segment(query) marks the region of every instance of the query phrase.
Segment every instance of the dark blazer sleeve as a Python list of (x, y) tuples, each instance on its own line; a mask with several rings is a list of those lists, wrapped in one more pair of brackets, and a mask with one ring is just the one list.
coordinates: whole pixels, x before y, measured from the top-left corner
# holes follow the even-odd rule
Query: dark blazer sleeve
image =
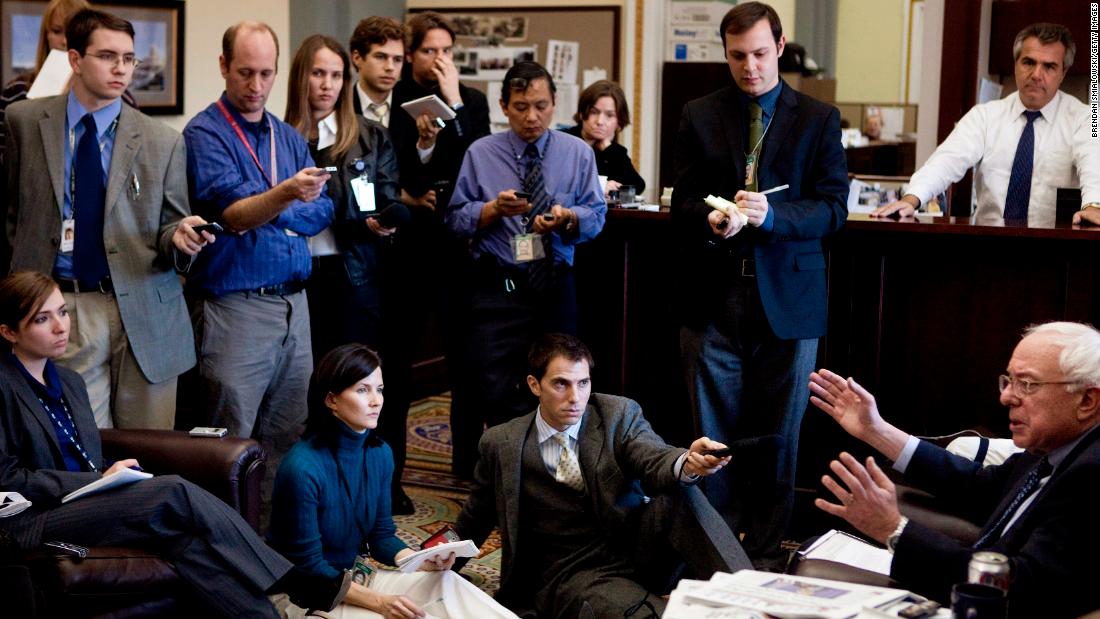
[(421, 162), (416, 147), (418, 136), (414, 120), (402, 109), (399, 117), (391, 118), (391, 128), (398, 153), (398, 162), (401, 175), (401, 187), (414, 196), (419, 196), (431, 189), (436, 181), (453, 182), (457, 177), (465, 152), (474, 141), (490, 133), (488, 102), (480, 91), (460, 85), (464, 106), (456, 112), (456, 117), (439, 134), (431, 158), (426, 162)]
[(669, 446), (653, 430), (644, 417), (640, 405), (635, 401), (625, 398), (614, 398), (615, 406), (620, 407), (620, 413), (616, 415), (618, 422), (612, 425), (612, 442), (617, 460), (622, 468), (625, 478), (641, 480), (647, 493), (658, 494), (672, 490), (678, 486), (678, 481), (674, 467), (675, 460), (686, 450)]
[[(1100, 535), (1097, 531), (1092, 505), (1096, 479), (1100, 476), (1100, 447), (1094, 442), (1079, 457), (1058, 470), (1037, 495), (1032, 504), (989, 550), (1005, 554), (1011, 563), (1012, 577), (1009, 605), (1011, 617), (1075, 617), (1100, 607), (1095, 594), (1095, 558), (1100, 550)], [(952, 584), (966, 580), (968, 564), (974, 549), (938, 532), (911, 521), (897, 543), (890, 575), (908, 588), (941, 601), (948, 601)], [(1014, 496), (1022, 477), (1034, 466), (1037, 456), (1022, 453), (999, 466), (967, 469), (952, 458), (945, 458), (937, 448), (929, 446), (915, 454), (905, 478), (946, 485), (952, 479), (957, 486), (952, 499), (965, 504), (968, 500), (986, 505), (986, 518), (991, 521), (1000, 515), (1003, 502)], [(990, 499), (993, 488), (1001, 488), (999, 495)]]
[[(64, 469), (55, 441), (51, 441), (47, 433), (54, 430), (42, 423), (23, 397), (18, 396), (18, 389), (30, 387), (16, 383), (25, 379), (4, 360), (0, 360), (0, 394), (4, 405), (0, 415), (0, 485), (5, 491), (18, 492), (35, 504), (32, 508), (38, 510), (57, 505), (63, 496), (99, 478), (101, 474), (92, 472), (71, 472)], [(63, 368), (59, 368), (65, 394), (82, 440), (89, 455), (99, 466), (102, 462), (99, 435), (94, 423), (83, 382)]]

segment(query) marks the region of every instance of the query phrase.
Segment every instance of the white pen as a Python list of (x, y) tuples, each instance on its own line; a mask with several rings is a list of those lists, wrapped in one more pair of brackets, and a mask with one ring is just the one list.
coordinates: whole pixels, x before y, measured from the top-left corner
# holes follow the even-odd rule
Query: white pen
[(759, 193), (762, 195), (766, 195), (790, 188), (789, 187), (789, 184), (784, 184), (767, 190)]

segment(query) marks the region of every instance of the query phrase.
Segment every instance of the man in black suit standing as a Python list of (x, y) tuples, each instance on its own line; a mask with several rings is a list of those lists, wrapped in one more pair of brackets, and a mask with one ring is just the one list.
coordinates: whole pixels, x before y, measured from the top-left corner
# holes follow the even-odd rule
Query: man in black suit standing
[[(728, 471), (705, 480), (705, 493), (735, 532), (743, 533), (746, 552), (763, 568), (783, 561), (778, 546), (791, 515), (799, 428), (809, 395), (804, 379), (816, 360), (817, 340), (826, 330), (825, 262), (820, 239), (838, 230), (846, 221), (847, 170), (840, 139), (839, 111), (793, 90), (778, 77), (778, 60), (786, 45), (779, 19), (772, 7), (755, 1), (737, 5), (722, 19), (720, 30), (734, 85), (688, 103), (684, 109), (675, 148), (677, 179), (671, 205), (683, 277), (681, 351), (700, 433), (723, 442), (762, 436), (778, 436), (767, 448), (735, 458)], [(710, 208), (703, 201), (710, 194), (734, 201), (737, 207), (727, 214)]]
[(882, 453), (908, 481), (954, 506), (960, 516), (984, 525), (976, 544), (969, 546), (899, 514), (895, 486), (870, 457), (865, 466), (845, 452), (829, 465), (837, 481), (827, 475), (822, 482), (839, 500), (839, 505), (818, 498), (817, 507), (843, 518), (866, 535), (886, 545), (893, 554), (890, 576), (905, 587), (946, 603), (952, 584), (966, 581), (969, 560), (975, 550), (990, 550), (1007, 555), (1011, 564), (1012, 583), (1009, 589), (1009, 617), (1078, 617), (1100, 607), (1095, 591), (1095, 558), (1100, 551), (1093, 499), (1100, 471), (1100, 332), (1087, 324), (1054, 322), (1028, 328), (999, 380), (1001, 404), (1008, 408), (1009, 428), (1015, 445), (1025, 450), (1008, 458), (1003, 464), (985, 467), (908, 434), (882, 419), (873, 396), (851, 378), (846, 379), (824, 369), (811, 375), (812, 403), (833, 417), (845, 431)]

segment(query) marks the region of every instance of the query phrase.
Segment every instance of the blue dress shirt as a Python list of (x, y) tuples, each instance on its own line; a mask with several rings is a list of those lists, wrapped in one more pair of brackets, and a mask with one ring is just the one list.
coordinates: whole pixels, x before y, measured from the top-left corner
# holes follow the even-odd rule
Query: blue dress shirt
[[(80, 123), (88, 112), (77, 99), (74, 93), (71, 89), (68, 95), (66, 122), (66, 130), (63, 149), (63, 186), (64, 190), (63, 209), (63, 219), (68, 220), (73, 218), (71, 187), (72, 164), (73, 150), (84, 135), (84, 126)], [(106, 106), (92, 113), (97, 129), (97, 136), (100, 146), (104, 185), (106, 186), (117, 128), (115, 122), (121, 111), (122, 99), (117, 99)], [(54, 269), (57, 276), (68, 279), (74, 278), (72, 267), (72, 251), (62, 253), (59, 249), (55, 262)]]
[[(269, 191), (268, 177), (276, 183), (291, 177), (303, 168), (315, 166), (306, 142), (295, 129), (266, 112), (258, 123), (247, 122), (222, 93), (221, 100), (241, 128), (263, 168), (262, 172), (215, 103), (211, 104), (189, 122), (183, 133), (187, 145), (190, 202), (192, 211), (208, 221), (223, 221), (222, 212), (237, 201)], [(216, 242), (204, 248), (197, 258), (188, 283), (213, 296), (308, 279), (311, 267), (311, 258), (307, 239), (331, 225), (334, 206), (324, 190), (321, 196), (312, 202), (295, 201), (271, 221), (241, 234), (229, 233), (219, 235)], [(277, 174), (272, 176), (270, 152), (273, 131)]]
[[(445, 218), (448, 229), (455, 237), (473, 240), (471, 247), (475, 259), (487, 254), (493, 256), (503, 265), (515, 264), (511, 243), (514, 235), (526, 232), (522, 216), (507, 216), (478, 231), (478, 224), (484, 204), (497, 198), (499, 192), (506, 190), (522, 190), (526, 168), (523, 155), (528, 144), (510, 130), (481, 138), (474, 142), (466, 153)], [(534, 143), (540, 152), (545, 188), (553, 203), (572, 209), (577, 216), (577, 226), (572, 232), (563, 232), (559, 229), (551, 233), (551, 242), (555, 261), (572, 265), (575, 244), (595, 238), (604, 225), (607, 206), (600, 188), (593, 149), (582, 140), (560, 131), (548, 130)]]

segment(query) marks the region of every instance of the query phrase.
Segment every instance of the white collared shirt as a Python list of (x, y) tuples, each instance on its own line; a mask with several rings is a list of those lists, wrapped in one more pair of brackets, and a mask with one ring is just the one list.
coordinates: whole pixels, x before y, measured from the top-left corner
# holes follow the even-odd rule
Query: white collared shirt
[[(310, 254), (314, 257), (341, 254), (331, 227), (327, 227), (309, 240)], [(318, 122), (318, 151), (323, 150), (332, 146), (336, 141), (338, 129), (335, 111)], [(341, 205), (336, 205), (336, 208), (341, 208)]]
[[(920, 199), (923, 204), (961, 178), (973, 166), (977, 200), (974, 220), (981, 225), (1002, 225), (1007, 191), (1018, 143), (1027, 121), (1023, 114), (1026, 108), (1015, 91), (1002, 99), (975, 106), (965, 114), (948, 137), (912, 177), (907, 191)], [(1034, 152), (1032, 181), (1028, 214), (1028, 226), (1053, 226), (1056, 214), (1056, 188), (1081, 186), (1083, 204), (1100, 201), (1100, 139), (1091, 138), (1089, 130), (1089, 108), (1076, 98), (1059, 91), (1040, 111), (1042, 115), (1034, 121)]]
[[(560, 443), (555, 440), (551, 440), (559, 431), (549, 425), (543, 418), (541, 414), (541, 407), (537, 407), (535, 419), (539, 448), (543, 461), (551, 475), (555, 474), (562, 450)], [(579, 429), (581, 424), (577, 423), (567, 427), (564, 431), (567, 437), (569, 447), (579, 459), (578, 446)]]
[(388, 113), (383, 117), (379, 117), (369, 109), (369, 104), (374, 102), (362, 87), (361, 83), (357, 80), (356, 85), (357, 94), (362, 110), (363, 116), (369, 120), (378, 122), (388, 128), (389, 122), (393, 112), (392, 97), (393, 99), (393, 90), (389, 91), (384, 102), (388, 105)]
[[(549, 425), (543, 418), (541, 414), (541, 406), (536, 408), (535, 421), (538, 442), (542, 459), (549, 473), (553, 476), (556, 472), (557, 466), (561, 456), (561, 446), (559, 442), (551, 439), (560, 432)], [(686, 473), (683, 469), (688, 452), (684, 451), (673, 464), (673, 469), (681, 483), (687, 485), (697, 481), (698, 477)], [(581, 423), (577, 423), (567, 427), (564, 432), (567, 438), (569, 447), (580, 461), (579, 446), (579, 432)]]

